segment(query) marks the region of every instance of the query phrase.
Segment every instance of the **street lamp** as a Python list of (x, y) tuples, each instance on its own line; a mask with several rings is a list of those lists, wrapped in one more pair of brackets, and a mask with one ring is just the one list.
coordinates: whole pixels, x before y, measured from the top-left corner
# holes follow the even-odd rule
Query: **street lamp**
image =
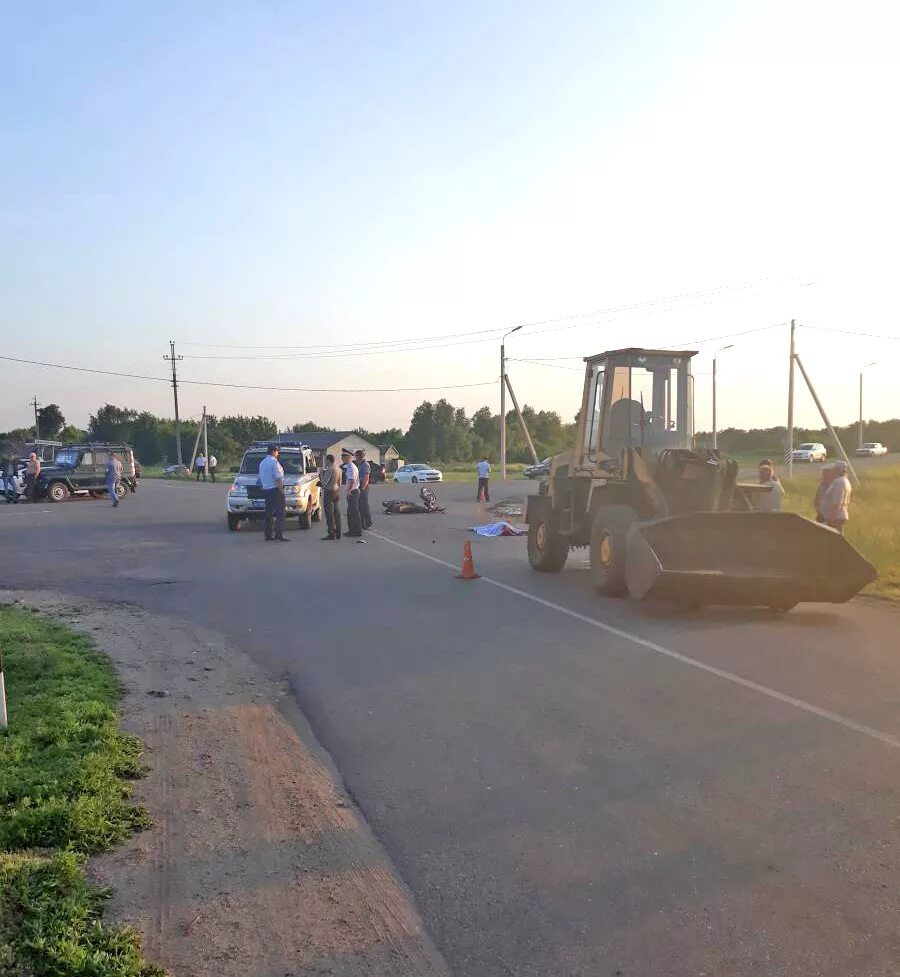
[(506, 479), (506, 428), (505, 419), (506, 409), (505, 405), (506, 401), (505, 345), (506, 338), (524, 327), (520, 325), (504, 334), (501, 340), (500, 361), (500, 466), (501, 481)]
[(858, 432), (858, 447), (862, 447), (864, 435), (863, 406), (863, 380), (864, 370), (877, 364), (876, 362), (872, 362), (861, 367), (859, 377), (859, 409)]
[(713, 450), (717, 450), (717, 359), (718, 354), (728, 349), (733, 348), (733, 343), (719, 349), (713, 358), (712, 383), (712, 446)]

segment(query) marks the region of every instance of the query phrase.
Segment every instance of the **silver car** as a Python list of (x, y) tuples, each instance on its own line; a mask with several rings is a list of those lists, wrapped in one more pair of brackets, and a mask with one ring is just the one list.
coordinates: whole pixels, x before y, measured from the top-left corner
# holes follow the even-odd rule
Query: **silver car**
[[(285, 515), (297, 517), (301, 529), (308, 529), (313, 522), (321, 521), (323, 511), (318, 470), (311, 449), (298, 443), (297, 445), (279, 445), (279, 461), (284, 469)], [(237, 530), (243, 521), (263, 518), (265, 514), (265, 501), (259, 477), (259, 467), (267, 452), (266, 444), (254, 444), (245, 451), (240, 468), (227, 494), (226, 501), (227, 522), (229, 530)]]

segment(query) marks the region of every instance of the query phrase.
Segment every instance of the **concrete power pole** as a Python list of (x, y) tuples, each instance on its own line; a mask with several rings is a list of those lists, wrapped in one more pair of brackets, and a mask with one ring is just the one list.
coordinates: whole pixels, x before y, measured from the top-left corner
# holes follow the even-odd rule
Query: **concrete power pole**
[(790, 325), (789, 379), (788, 396), (788, 408), (785, 453), (784, 460), (787, 467), (787, 476), (790, 480), (793, 476), (794, 402), (795, 370), (795, 320), (792, 319)]
[(41, 406), (38, 401), (36, 395), (35, 395), (29, 405), (33, 407), (35, 422), (35, 440), (40, 439), (39, 420), (39, 416), (38, 411)]
[(204, 477), (208, 479), (209, 471), (208, 431), (207, 414), (206, 406), (204, 404), (203, 411), (203, 447), (205, 463), (204, 470)]
[(505, 480), (507, 476), (506, 469), (506, 383), (505, 360), (505, 339), (523, 327), (520, 325), (511, 330), (502, 337), (500, 352), (500, 466), (501, 480)]
[(183, 467), (183, 459), (180, 435), (180, 424), (176, 364), (177, 361), (183, 360), (183, 355), (176, 356), (175, 351), (175, 345), (174, 341), (170, 341), (170, 356), (164, 356), (163, 359), (171, 362), (172, 372), (172, 383), (174, 400), (175, 422), (175, 433), (177, 457), (177, 461), (178, 465)]
[(869, 367), (877, 365), (873, 362), (864, 366), (860, 369), (859, 380), (859, 407), (858, 430), (858, 447), (862, 447), (864, 440), (863, 398), (864, 370)]

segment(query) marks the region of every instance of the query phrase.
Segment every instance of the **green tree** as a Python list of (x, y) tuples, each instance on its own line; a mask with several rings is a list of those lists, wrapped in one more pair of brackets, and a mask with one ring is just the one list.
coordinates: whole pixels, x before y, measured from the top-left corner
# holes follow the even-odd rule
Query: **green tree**
[(59, 406), (55, 404), (50, 404), (38, 410), (38, 420), (40, 435), (41, 438), (52, 440), (57, 439), (60, 433), (66, 426), (66, 420)]
[(161, 436), (159, 419), (148, 412), (141, 412), (135, 419), (132, 426), (131, 443), (137, 456), (143, 464), (152, 465), (160, 461), (163, 455), (163, 440)]
[(313, 421), (307, 421), (303, 422), (299, 422), (294, 424), (291, 429), (293, 433), (304, 433), (318, 431), (334, 431), (334, 428), (323, 426), (318, 424)]
[(409, 457), (415, 460), (423, 460), (433, 458), (435, 451), (435, 407), (431, 402), (425, 401), (414, 410), (405, 440), (405, 450)]
[(130, 442), (132, 426), (138, 412), (128, 408), (121, 408), (107, 403), (89, 418), (88, 433), (89, 437), (98, 441), (123, 441)]

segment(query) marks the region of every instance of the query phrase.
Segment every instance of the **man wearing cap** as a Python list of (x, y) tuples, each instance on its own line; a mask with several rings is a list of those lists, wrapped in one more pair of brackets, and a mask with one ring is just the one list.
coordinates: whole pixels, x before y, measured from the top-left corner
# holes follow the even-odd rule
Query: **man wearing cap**
[(840, 461), (831, 466), (834, 476), (826, 488), (822, 502), (823, 507), (822, 514), (826, 525), (843, 534), (845, 525), (849, 518), (849, 508), (852, 486), (847, 476), (848, 468), (846, 462)]
[(321, 487), (324, 503), (324, 509), (328, 532), (323, 541), (339, 540), (342, 534), (341, 515), (339, 505), (342, 480), (342, 468), (336, 463), (333, 454), (328, 454), (325, 460), (326, 464), (322, 471), (321, 480)]
[(349, 537), (362, 537), (359, 503), (359, 471), (353, 460), (353, 455), (350, 449), (346, 448), (342, 450), (342, 466), (344, 470), (344, 479), (347, 489), (347, 515), (348, 531), (344, 534)]
[(266, 541), (289, 541), (283, 534), (285, 511), (284, 470), (278, 459), (279, 449), (277, 445), (269, 444), (267, 451), (267, 455), (259, 465), (259, 477), (265, 500), (265, 515), (264, 528)]
[(359, 506), (362, 529), (369, 530), (373, 528), (373, 523), (369, 503), (369, 489), (371, 474), (371, 465), (366, 459), (365, 449), (357, 449), (355, 453), (356, 464), (359, 472), (360, 482)]

